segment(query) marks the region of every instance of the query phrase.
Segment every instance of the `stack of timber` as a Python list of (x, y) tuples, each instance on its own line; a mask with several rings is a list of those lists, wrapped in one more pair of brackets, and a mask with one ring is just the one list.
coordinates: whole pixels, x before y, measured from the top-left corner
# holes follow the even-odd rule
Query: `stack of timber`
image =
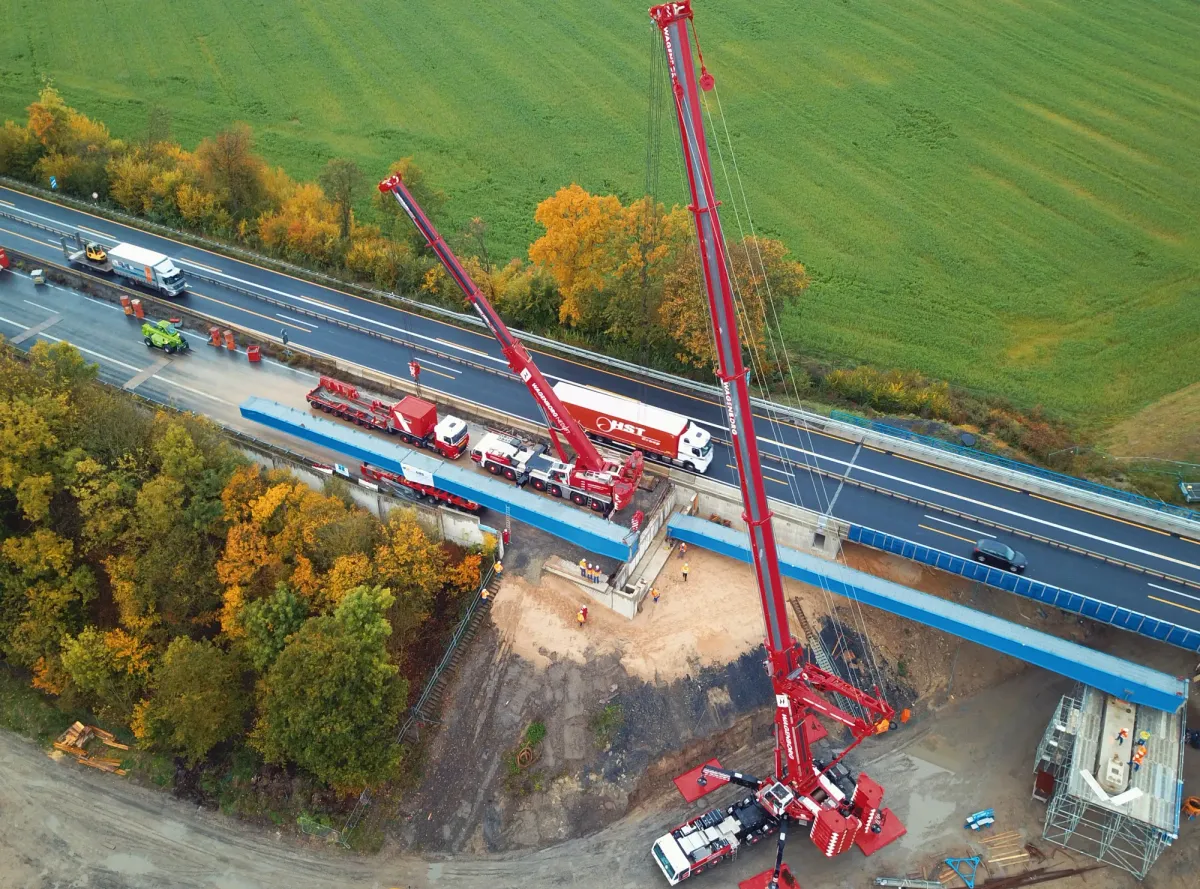
[(121, 767), (121, 759), (89, 753), (87, 746), (92, 740), (97, 740), (107, 747), (122, 750), (129, 750), (129, 746), (118, 742), (113, 734), (94, 726), (88, 726), (76, 720), (53, 744), (54, 748), (64, 753), (74, 756), (80, 764), (123, 776), (127, 773)]

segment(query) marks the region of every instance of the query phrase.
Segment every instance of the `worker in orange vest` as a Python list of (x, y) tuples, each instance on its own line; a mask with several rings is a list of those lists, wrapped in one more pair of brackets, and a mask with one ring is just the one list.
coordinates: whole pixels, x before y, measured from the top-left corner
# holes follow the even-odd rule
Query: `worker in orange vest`
[(678, 558), (682, 559), (685, 558), (687, 551), (687, 543), (681, 541), (678, 550)]

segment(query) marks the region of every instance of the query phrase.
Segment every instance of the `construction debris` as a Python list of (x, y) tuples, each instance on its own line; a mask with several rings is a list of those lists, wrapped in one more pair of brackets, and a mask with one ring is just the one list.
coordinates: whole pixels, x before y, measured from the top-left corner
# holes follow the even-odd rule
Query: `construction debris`
[(89, 726), (77, 721), (65, 730), (53, 744), (55, 749), (73, 756), (81, 764), (107, 772), (125, 776), (126, 770), (120, 768), (122, 760), (115, 758), (95, 755), (88, 752), (87, 745), (93, 740), (97, 740), (108, 747), (120, 750), (130, 750), (129, 746), (118, 742), (114, 735), (96, 726)]

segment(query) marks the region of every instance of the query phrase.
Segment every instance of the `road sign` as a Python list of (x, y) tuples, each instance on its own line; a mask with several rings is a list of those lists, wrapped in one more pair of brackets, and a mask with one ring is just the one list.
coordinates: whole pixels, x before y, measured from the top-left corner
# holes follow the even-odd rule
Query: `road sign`
[(58, 186), (56, 177), (51, 175), (50, 180), (50, 186), (52, 190), (56, 190)]

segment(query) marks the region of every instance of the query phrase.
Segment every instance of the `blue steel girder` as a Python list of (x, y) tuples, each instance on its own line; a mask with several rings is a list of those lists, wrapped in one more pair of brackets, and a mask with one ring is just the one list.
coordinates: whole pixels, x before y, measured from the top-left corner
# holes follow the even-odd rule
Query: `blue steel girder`
[(573, 506), (523, 489), (459, 465), (447, 463), (430, 455), (394, 444), (371, 434), (263, 398), (253, 397), (238, 406), (243, 417), (390, 471), (403, 474), (403, 462), (431, 473), (438, 488), (460, 496), (577, 545), (594, 554), (621, 561), (628, 561), (636, 553), (637, 536), (628, 529)]
[[(850, 568), (844, 565), (781, 547), (779, 551), (783, 575), (941, 630), (1086, 684), (1134, 703), (1170, 712), (1178, 711), (1187, 701), (1188, 681), (1082, 646)], [(667, 522), (671, 537), (749, 563), (750, 553), (746, 535), (700, 518), (676, 514)]]

